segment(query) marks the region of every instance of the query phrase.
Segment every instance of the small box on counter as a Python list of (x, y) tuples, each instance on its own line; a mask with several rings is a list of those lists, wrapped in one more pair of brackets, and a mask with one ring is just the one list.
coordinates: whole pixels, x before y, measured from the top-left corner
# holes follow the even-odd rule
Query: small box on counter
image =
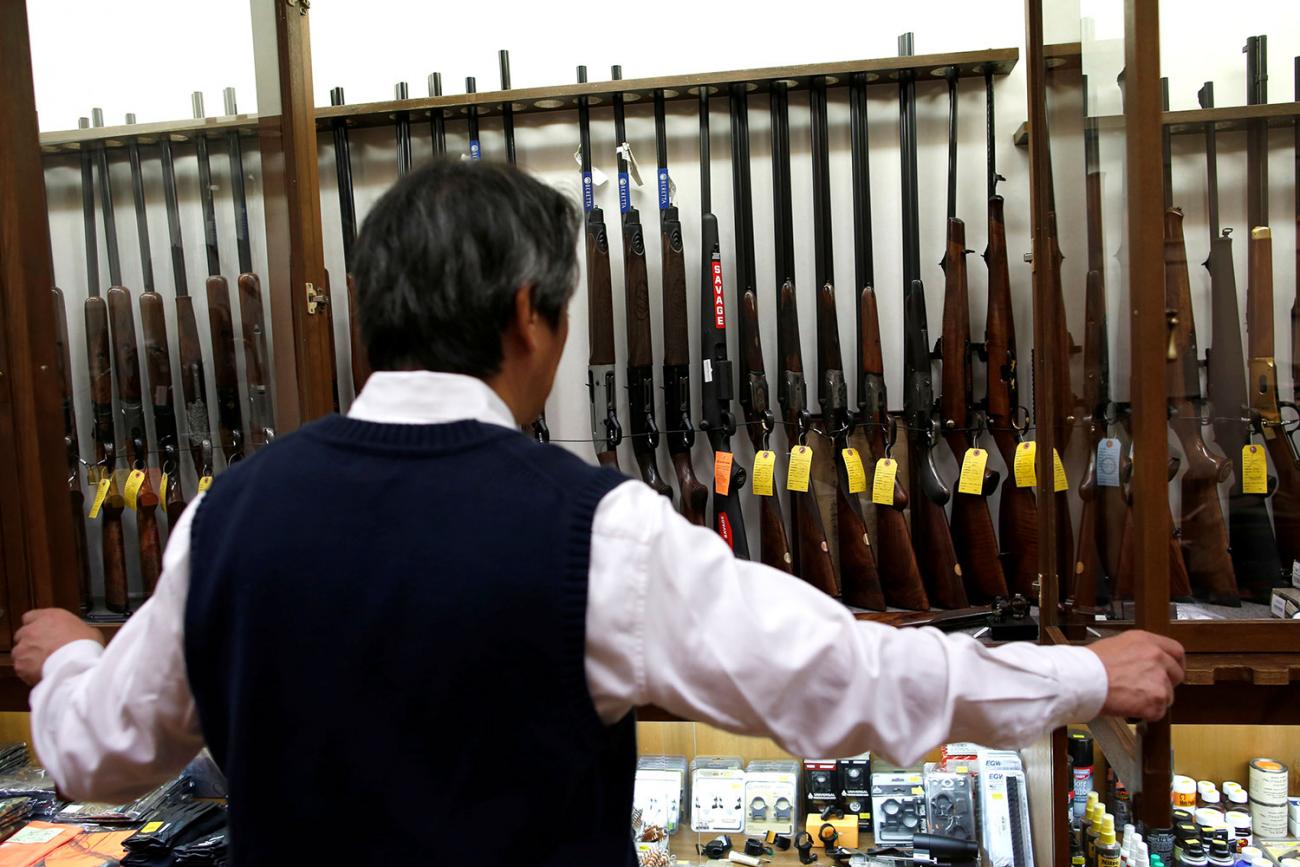
[(910, 843), (914, 834), (925, 830), (925, 792), (922, 773), (910, 771), (891, 773), (873, 773), (872, 778), (872, 801), (875, 832), (876, 843)]
[(1282, 619), (1300, 619), (1300, 588), (1292, 587), (1280, 587), (1273, 590), (1271, 605), (1272, 616)]
[(807, 803), (807, 813), (820, 812), (829, 804), (838, 803), (840, 789), (838, 767), (838, 761), (831, 759), (803, 759), (804, 792)]
[(870, 752), (860, 756), (838, 760), (841, 791), (840, 802), (846, 813), (858, 815), (860, 828), (869, 833), (872, 825), (871, 776), (871, 761)]

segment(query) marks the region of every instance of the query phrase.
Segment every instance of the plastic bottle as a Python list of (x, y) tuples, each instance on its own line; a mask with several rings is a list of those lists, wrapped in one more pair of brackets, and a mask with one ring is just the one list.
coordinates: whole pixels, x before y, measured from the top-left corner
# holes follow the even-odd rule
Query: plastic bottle
[(1199, 841), (1192, 840), (1185, 843), (1177, 863), (1177, 867), (1206, 867), (1208, 861), (1203, 847)]
[(1233, 867), (1234, 863), (1234, 859), (1230, 851), (1228, 844), (1221, 840), (1215, 840), (1210, 847), (1210, 852), (1207, 859), (1207, 864), (1216, 867)]
[(1151, 858), (1147, 843), (1139, 840), (1135, 845), (1135, 858), (1134, 862), (1135, 867), (1150, 867), (1151, 863)]
[(1092, 814), (1092, 820), (1088, 828), (1084, 843), (1084, 851), (1087, 864), (1091, 867), (1095, 867), (1097, 860), (1096, 848), (1105, 814), (1103, 808), (1098, 804), (1093, 807)]
[(1120, 867), (1120, 854), (1121, 848), (1116, 839), (1113, 815), (1106, 814), (1103, 819), (1101, 831), (1096, 849), (1097, 853), (1097, 867)]
[(1196, 805), (1197, 787), (1196, 781), (1189, 777), (1183, 776), (1174, 776), (1173, 781), (1172, 801), (1173, 806), (1185, 809), (1195, 809)]
[(1246, 867), (1251, 867), (1257, 859), (1262, 859), (1263, 855), (1261, 850), (1252, 846), (1247, 846), (1242, 849), (1238, 856), (1237, 864)]

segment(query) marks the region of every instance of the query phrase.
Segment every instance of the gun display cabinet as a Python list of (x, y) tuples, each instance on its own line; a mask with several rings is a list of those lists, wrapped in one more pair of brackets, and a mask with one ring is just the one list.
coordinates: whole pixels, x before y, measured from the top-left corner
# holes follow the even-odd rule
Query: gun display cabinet
[[(1030, 0), (1027, 4), (1028, 121), (1014, 139), (1029, 150), (1032, 173), (1036, 416), (1058, 421), (1037, 427), (1043, 624), (1046, 641), (1077, 643), (1132, 626), (1169, 635), (1188, 650), (1187, 677), (1165, 722), (1135, 728), (1118, 719), (1098, 719), (1091, 728), (1111, 767), (1135, 795), (1138, 816), (1155, 829), (1170, 826), (1170, 773), (1216, 762), (1224, 779), (1245, 775), (1245, 763), (1272, 748), (1294, 757), (1297, 729), (1191, 729), (1222, 724), (1293, 726), (1300, 721), (1300, 624), (1290, 619), (1297, 536), (1296, 344), (1296, 190), (1299, 45), (1288, 41), (1285, 63), (1266, 49), (1290, 38), (1290, 32), (1243, 31), (1226, 9), (1217, 24), (1190, 29), (1161, 18), (1175, 12), (1153, 0), (1117, 0), (1086, 5)], [(1060, 453), (1078, 494), (1055, 495), (1043, 483), (1049, 446)], [(1067, 863), (1066, 837), (1058, 837), (1056, 863)]]

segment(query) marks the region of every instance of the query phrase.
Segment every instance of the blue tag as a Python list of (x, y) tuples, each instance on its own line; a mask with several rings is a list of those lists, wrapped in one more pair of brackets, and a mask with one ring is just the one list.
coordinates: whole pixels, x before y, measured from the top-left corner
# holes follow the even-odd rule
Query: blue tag
[(659, 209), (667, 209), (671, 207), (670, 182), (668, 169), (666, 167), (658, 169)]
[(625, 171), (620, 171), (618, 175), (619, 192), (620, 212), (626, 213), (631, 210), (630, 193), (630, 182), (628, 173)]
[(1120, 469), (1121, 445), (1119, 440), (1115, 438), (1104, 438), (1098, 442), (1096, 457), (1096, 481), (1098, 486), (1105, 487), (1120, 487)]
[(584, 212), (591, 212), (594, 208), (594, 192), (592, 174), (589, 170), (581, 173)]
[(470, 158), (474, 160), (481, 160), (481, 149), (480, 142), (472, 138), (469, 143), (469, 148)]

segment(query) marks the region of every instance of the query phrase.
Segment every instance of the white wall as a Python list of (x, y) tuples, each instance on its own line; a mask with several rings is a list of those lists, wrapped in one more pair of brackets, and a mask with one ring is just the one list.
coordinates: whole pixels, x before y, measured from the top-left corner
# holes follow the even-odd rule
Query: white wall
[[(391, 98), (394, 81), (405, 80), (421, 95), (428, 72), (441, 71), (447, 93), (460, 91), (465, 75), (477, 75), (479, 91), (497, 88), (496, 49), (510, 48), (514, 86), (529, 87), (572, 81), (576, 63), (587, 64), (594, 81), (619, 62), (628, 77), (894, 55), (898, 33), (913, 29), (919, 53), (1024, 46), (1022, 0), (974, 3), (937, 0), (907, 5), (835, 2), (818, 6), (815, 13), (665, 0), (649, 25), (613, 6), (595, 8), (505, 1), (490, 7), (374, 0), (364, 5), (316, 3), (311, 13), (317, 104), (327, 104), (329, 88), (342, 85), (350, 103)], [(29, 4), (42, 129), (67, 128), (92, 105), (103, 105), (112, 121), (130, 109), (143, 121), (187, 116), (189, 91), (205, 89), (210, 113), (218, 112), (221, 86), (238, 86), (242, 111), (255, 111), (248, 7), (236, 2), (218, 10), (141, 0), (128, 21), (117, 7), (78, 0), (61, 4)], [(1270, 34), (1271, 99), (1290, 100), (1292, 56), (1300, 52), (1300, 9), (1288, 2), (1256, 2), (1230, 7), (1199, 0), (1166, 5), (1163, 52), (1175, 109), (1193, 107), (1200, 82), (1213, 78), (1221, 105), (1244, 102), (1244, 38), (1260, 31)], [(901, 249), (896, 87), (881, 85), (869, 89), (875, 258), (888, 382), (895, 408), (901, 399)], [(1030, 358), (1030, 268), (1020, 260), (1028, 246), (1028, 165), (1025, 151), (1010, 146), (1010, 135), (1025, 117), (1025, 65), (996, 80), (998, 168), (1005, 177), (1009, 249), (1023, 364)], [(922, 259), (932, 331), (937, 336), (941, 313), (947, 102), (944, 84), (918, 86)], [(767, 100), (755, 97), (750, 106), (757, 268), (769, 380), (776, 382), (771, 202)], [(1068, 312), (1076, 340), (1082, 340), (1084, 248), (1082, 148), (1077, 139), (1060, 141), (1053, 156), (1062, 227)], [(853, 259), (846, 93), (839, 87), (830, 97), (832, 195), (842, 343), (852, 346)], [(811, 237), (812, 202), (806, 93), (791, 95), (795, 223), (805, 362), (815, 389)], [(986, 241), (983, 82), (967, 81), (961, 86), (958, 214), (966, 220), (969, 248), (981, 252)], [(47, 169), (57, 276), (74, 310), (85, 289), (76, 159), (57, 159)], [(576, 195), (576, 117), (567, 112), (517, 118), (520, 165)], [(685, 225), (688, 275), (698, 274), (698, 167), (694, 102), (669, 104), (670, 162)], [(585, 328), (575, 327), (548, 409), (552, 433), (589, 456)], [(1290, 131), (1277, 131), (1273, 141), (1273, 191), (1279, 347), (1294, 286)], [(351, 134), (357, 208), (362, 215), (397, 175), (391, 129), (371, 129)], [(1204, 166), (1198, 138), (1175, 141), (1175, 198), (1186, 210), (1189, 261), (1201, 261), (1209, 244), (1202, 219)], [(728, 116), (725, 98), (713, 102), (713, 203), (721, 225), (725, 272), (734, 276)], [(1114, 0), (1051, 4), (1048, 39), (1078, 39), (1078, 12), (1095, 18), (1098, 41), (1119, 37), (1122, 4)], [(191, 287), (206, 275), (191, 148), (178, 148)], [(325, 134), (319, 142), (327, 265), (341, 285), (342, 263), (332, 144)], [(1224, 225), (1244, 226), (1242, 135), (1219, 140)], [(1122, 138), (1110, 134), (1102, 141), (1108, 205), (1107, 250), (1121, 247)], [(1109, 270), (1115, 397), (1127, 398), (1123, 274), (1116, 259)], [(156, 156), (146, 153), (156, 270), (164, 295), (171, 291)], [(127, 282), (138, 277), (126, 170), (118, 161), (114, 170)], [(223, 148), (213, 147), (224, 267), (232, 271), (234, 251)], [(1101, 111), (1118, 111), (1114, 63), (1092, 50), (1084, 62), (1097, 84)], [(629, 106), (628, 137), (644, 164), (653, 161), (653, 124), (648, 104)], [(613, 124), (607, 108), (592, 111), (595, 163), (613, 174)], [(1053, 130), (1064, 133), (1079, 127), (1079, 98), (1058, 89), (1050, 96)], [(986, 276), (981, 260), (969, 259), (972, 332), (983, 335)], [(1209, 345), (1208, 280), (1193, 269), (1201, 346)], [(615, 311), (620, 359), (624, 345), (619, 241), (615, 241)], [(486, 158), (503, 157), (499, 120), (486, 119), (482, 136)], [(633, 195), (647, 225), (654, 224), (655, 192), (648, 186)], [(414, 125), (416, 158), (431, 153), (427, 123)], [(612, 225), (617, 211), (616, 193), (609, 185), (597, 193)], [(79, 316), (71, 322), (75, 372), (81, 370)], [(464, 125), (449, 123), (449, 147), (464, 150)], [(259, 179), (253, 178), (254, 239), (260, 235)], [(347, 341), (342, 305), (336, 306), (340, 361)], [(658, 251), (650, 241), (651, 287), (658, 286)], [(581, 292), (571, 312), (576, 326), (586, 319)], [(1288, 358), (1281, 365), (1285, 395), (1291, 395)], [(658, 301), (653, 297), (656, 348), (660, 346)], [(707, 470), (703, 446), (696, 452), (702, 478)], [(1244, 271), (1245, 243), (1237, 245), (1240, 273)], [(341, 362), (345, 406), (348, 375)], [(746, 444), (736, 446), (748, 466)]]

